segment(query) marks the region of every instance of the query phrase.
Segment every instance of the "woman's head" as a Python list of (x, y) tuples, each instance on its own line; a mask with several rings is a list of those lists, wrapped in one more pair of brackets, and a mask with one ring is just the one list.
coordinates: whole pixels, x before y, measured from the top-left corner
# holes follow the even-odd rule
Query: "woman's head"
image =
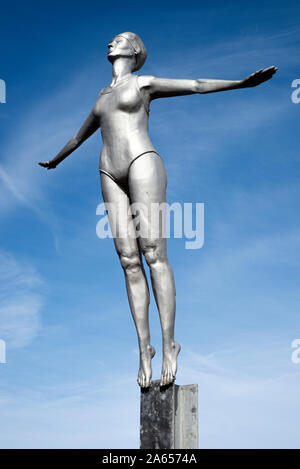
[(134, 55), (135, 59), (135, 63), (134, 67), (132, 71), (136, 71), (140, 69), (143, 65), (145, 61), (147, 56), (147, 52), (146, 48), (141, 39), (137, 34), (130, 32), (126, 32), (116, 35), (113, 40), (109, 44), (108, 60), (113, 61), (113, 57), (119, 57), (131, 55)]

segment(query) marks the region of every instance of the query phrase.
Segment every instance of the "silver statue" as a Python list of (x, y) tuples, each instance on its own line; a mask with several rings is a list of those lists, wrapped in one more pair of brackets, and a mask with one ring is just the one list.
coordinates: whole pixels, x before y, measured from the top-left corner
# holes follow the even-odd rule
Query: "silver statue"
[[(242, 80), (234, 81), (207, 79), (177, 79), (159, 78), (152, 76), (139, 76), (133, 73), (141, 68), (146, 59), (147, 51), (139, 36), (130, 32), (125, 32), (114, 37), (108, 44), (108, 59), (112, 64), (112, 83), (100, 92), (94, 107), (79, 131), (51, 161), (42, 162), (38, 164), (52, 170), (97, 130), (101, 128), (103, 144), (99, 167), (104, 204), (124, 202), (118, 206), (124, 207), (123, 213), (119, 211), (117, 216), (118, 236), (114, 236), (115, 247), (124, 271), (130, 308), (137, 331), (140, 355), (140, 363), (137, 381), (141, 387), (150, 387), (152, 374), (151, 362), (156, 350), (150, 343), (150, 336), (148, 316), (149, 298), (149, 291), (142, 261), (142, 253), (150, 269), (152, 287), (159, 313), (162, 331), (163, 349), (163, 359), (161, 377), (161, 386), (171, 384), (175, 379), (177, 368), (177, 356), (180, 350), (180, 344), (174, 340), (175, 298), (176, 293), (173, 273), (168, 261), (166, 249), (166, 240), (164, 236), (151, 237), (131, 236), (128, 229), (131, 216), (130, 205), (137, 202), (147, 208), (153, 203), (162, 203), (166, 201), (166, 189), (167, 181), (164, 163), (151, 142), (148, 133), (149, 104), (153, 99), (199, 93), (199, 94), (252, 87), (270, 79), (277, 69), (273, 66), (256, 72)], [(148, 232), (150, 222), (149, 209), (139, 215), (139, 224), (143, 225), (143, 233)], [(115, 226), (115, 214), (108, 211), (108, 215), (111, 226)]]

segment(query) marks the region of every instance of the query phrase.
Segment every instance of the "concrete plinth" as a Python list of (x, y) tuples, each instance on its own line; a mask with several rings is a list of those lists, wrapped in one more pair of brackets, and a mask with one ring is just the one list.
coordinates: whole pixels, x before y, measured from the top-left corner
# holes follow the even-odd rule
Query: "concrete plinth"
[(160, 387), (160, 380), (153, 381), (151, 388), (141, 389), (140, 435), (140, 449), (198, 449), (198, 388), (197, 384), (181, 386), (173, 384), (166, 387)]

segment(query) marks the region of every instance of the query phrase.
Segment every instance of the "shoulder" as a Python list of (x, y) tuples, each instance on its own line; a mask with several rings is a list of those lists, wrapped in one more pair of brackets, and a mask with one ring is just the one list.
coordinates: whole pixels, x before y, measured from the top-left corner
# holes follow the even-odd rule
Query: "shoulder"
[(155, 77), (151, 75), (137, 75), (137, 77), (139, 88), (150, 88), (154, 81), (155, 81)]

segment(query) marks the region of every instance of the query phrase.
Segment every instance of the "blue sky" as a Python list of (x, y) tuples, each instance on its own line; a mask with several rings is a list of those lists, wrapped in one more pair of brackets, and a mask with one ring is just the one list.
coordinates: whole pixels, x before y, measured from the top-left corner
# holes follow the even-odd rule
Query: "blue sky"
[[(96, 207), (102, 200), (97, 168), (102, 138), (98, 132), (54, 171), (46, 172), (36, 162), (52, 158), (78, 129), (90, 111), (100, 89), (110, 83), (111, 67), (106, 58), (107, 42), (116, 34), (125, 30), (140, 33), (148, 49), (148, 59), (140, 73), (163, 77), (240, 79), (261, 68), (275, 64), (279, 69), (274, 79), (256, 88), (212, 94), (157, 100), (151, 104), (150, 132), (153, 143), (164, 159), (168, 176), (168, 202), (205, 202), (205, 243), (201, 250), (185, 250), (185, 239), (169, 239), (168, 246), (169, 260), (174, 270), (177, 293), (176, 339), (182, 344), (176, 384), (199, 383), (199, 443), (201, 448), (298, 447), (300, 364), (291, 363), (291, 342), (300, 336), (299, 250), (300, 246), (299, 197), (299, 106), (291, 102), (292, 80), (300, 78), (299, 57), (300, 27), (299, 2), (212, 2), (189, 2), (188, 8), (176, 2), (152, 2), (142, 6), (136, 2), (62, 2), (2, 2), (0, 78), (7, 83), (7, 104), (0, 104), (0, 338), (7, 342), (7, 364), (0, 364), (0, 448), (136, 448), (139, 443), (139, 389), (136, 383), (138, 360), (136, 334), (128, 306), (122, 270), (110, 239), (100, 240), (96, 235)], [(152, 341), (158, 352), (153, 362), (153, 378), (159, 379), (161, 363), (161, 335), (157, 312), (152, 295), (150, 310)]]

